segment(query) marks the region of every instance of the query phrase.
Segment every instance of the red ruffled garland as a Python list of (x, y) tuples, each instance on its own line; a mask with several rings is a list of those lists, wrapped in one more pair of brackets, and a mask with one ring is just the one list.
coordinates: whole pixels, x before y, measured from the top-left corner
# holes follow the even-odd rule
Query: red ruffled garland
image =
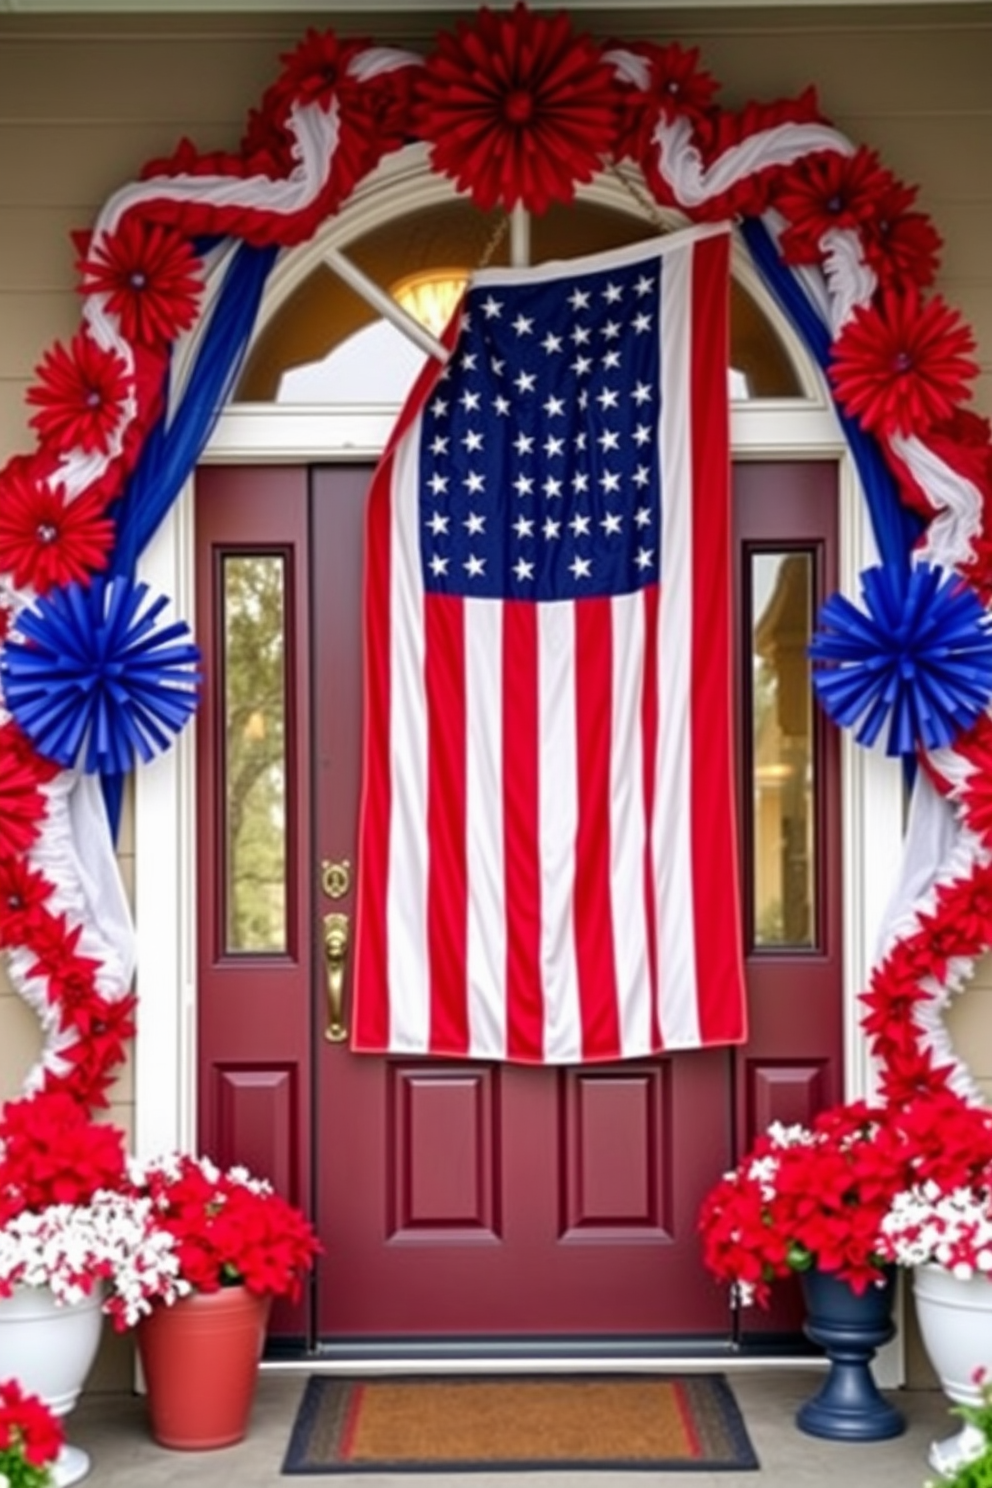
[[(831, 377), (837, 399), (880, 437), (906, 502), (931, 516), (931, 499), (888, 440), (896, 433), (925, 434), (935, 454), (981, 492), (982, 526), (966, 576), (987, 597), (992, 591), (992, 452), (987, 421), (959, 406), (975, 373), (973, 337), (939, 298), (922, 299), (936, 272), (940, 238), (905, 187), (866, 150), (815, 149), (787, 163), (759, 164), (688, 206), (665, 173), (667, 130), (682, 131), (704, 176), (783, 127), (825, 125), (812, 89), (793, 100), (724, 111), (696, 50), (647, 43), (598, 45), (573, 31), (566, 16), (538, 17), (521, 5), (499, 16), (484, 9), (422, 61), (359, 41), (309, 31), (251, 116), (237, 153), (202, 153), (185, 140), (170, 158), (152, 162), (99, 239), (80, 238), (80, 288), (87, 301), (83, 326), (72, 342), (46, 351), (28, 395), (39, 446), (0, 470), (0, 543), (14, 588), (38, 592), (105, 569), (113, 542), (108, 505), (120, 493), (162, 404), (171, 344), (195, 323), (204, 278), (192, 241), (205, 234), (289, 247), (306, 240), (386, 155), (414, 138), (428, 142), (434, 162), (482, 207), (525, 205), (535, 210), (573, 197), (575, 186), (615, 159), (637, 162), (655, 199), (697, 220), (777, 211), (785, 259), (799, 265), (824, 265), (832, 231), (855, 230), (879, 288), (871, 303), (855, 311), (836, 340)], [(69, 1090), (84, 1106), (100, 1105), (134, 1028), (132, 994), (109, 998), (98, 991), (95, 962), (78, 951), (81, 927), (48, 907), (58, 888), (29, 862), (46, 816), (45, 786), (56, 774), (9, 721), (0, 731), (0, 946), (24, 953), (26, 980), (43, 987), (47, 1021), (61, 1041), (57, 1064), (45, 1064), (43, 1087)], [(876, 968), (865, 996), (864, 1028), (890, 1098), (947, 1086), (955, 1067), (936, 1063), (915, 1013), (941, 994), (952, 958), (973, 958), (992, 943), (992, 869), (979, 860), (970, 875), (938, 887), (932, 907)], [(951, 792), (986, 854), (992, 847), (992, 726), (984, 721), (961, 746), (967, 778)], [(330, 150), (330, 166), (316, 191), (263, 207), (210, 187), (239, 181), (295, 190), (306, 176), (308, 142)], [(10, 619), (0, 602), (0, 640)]]

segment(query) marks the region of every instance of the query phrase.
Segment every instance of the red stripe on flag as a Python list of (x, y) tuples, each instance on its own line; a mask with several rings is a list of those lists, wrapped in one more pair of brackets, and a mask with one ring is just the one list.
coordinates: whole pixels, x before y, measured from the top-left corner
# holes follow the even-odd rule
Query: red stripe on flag
[(657, 888), (652, 860), (650, 825), (654, 818), (657, 787), (656, 772), (659, 704), (658, 689), (658, 664), (660, 585), (654, 584), (643, 591), (645, 635), (641, 711), (644, 820), (647, 825), (644, 848), (644, 900), (650, 991), (650, 1047), (655, 1050), (663, 1048), (658, 1006)]
[(393, 462), (391, 455), (380, 464), (370, 490), (366, 512), (364, 612), (364, 666), (365, 688), (363, 755), (363, 798), (360, 814), (363, 826), (357, 881), (356, 922), (381, 927), (381, 933), (356, 936), (351, 1046), (360, 1050), (380, 1050), (389, 1046), (389, 1010), (387, 922), (389, 828), (391, 807), (390, 752), (390, 639), (391, 489)]
[(526, 1061), (541, 1061), (544, 1051), (543, 991), (541, 973), (541, 881), (538, 830), (539, 808), (539, 714), (537, 660), (537, 607), (531, 603), (510, 600), (503, 606), (503, 750), (504, 856), (507, 951), (507, 1056)]
[(574, 927), (584, 1059), (617, 1057), (621, 1048), (614, 949), (611, 883), (610, 772), (612, 721), (613, 646), (611, 601), (607, 598), (589, 598), (575, 602), (575, 668), (578, 810), (575, 856)]
[(430, 967), (430, 1052), (456, 1055), (469, 1052), (469, 1024), (466, 978), (468, 918), (467, 848), (467, 794), (464, 607), (461, 598), (431, 594), (425, 601), (425, 678), (428, 748), (428, 839), (430, 850), (427, 897), (428, 939)]
[[(702, 1044), (741, 1041), (745, 1036), (745, 1011), (733, 991), (743, 985), (739, 899), (726, 888), (737, 883), (736, 836), (734, 810), (729, 596), (731, 589), (729, 467), (729, 424), (726, 392), (729, 302), (728, 271), (729, 238), (721, 235), (696, 244), (692, 280), (692, 377), (693, 549), (692, 787), (694, 911), (700, 1033)], [(709, 883), (719, 890), (711, 895), (704, 891)]]

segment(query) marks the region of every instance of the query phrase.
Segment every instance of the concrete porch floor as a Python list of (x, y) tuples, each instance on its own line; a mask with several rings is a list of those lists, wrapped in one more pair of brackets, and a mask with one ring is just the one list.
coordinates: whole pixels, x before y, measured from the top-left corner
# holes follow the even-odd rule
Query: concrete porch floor
[[(864, 1445), (831, 1443), (801, 1434), (794, 1425), (795, 1409), (817, 1389), (822, 1374), (798, 1364), (785, 1368), (727, 1371), (760, 1463), (759, 1472), (612, 1473), (608, 1472), (377, 1474), (334, 1475), (327, 1480), (364, 1488), (410, 1488), (414, 1480), (428, 1488), (557, 1488), (578, 1480), (586, 1488), (613, 1488), (653, 1479), (668, 1488), (920, 1488), (929, 1474), (926, 1455), (931, 1440), (949, 1435), (956, 1427), (943, 1394), (934, 1390), (892, 1392), (888, 1397), (898, 1404), (907, 1420), (907, 1433), (891, 1441)], [(69, 1440), (89, 1453), (93, 1461), (87, 1488), (234, 1488), (269, 1488), (294, 1482), (279, 1471), (306, 1376), (266, 1371), (260, 1379), (248, 1438), (236, 1447), (205, 1453), (174, 1452), (156, 1446), (148, 1433), (144, 1400), (132, 1394), (98, 1392), (85, 1395), (67, 1422)]]

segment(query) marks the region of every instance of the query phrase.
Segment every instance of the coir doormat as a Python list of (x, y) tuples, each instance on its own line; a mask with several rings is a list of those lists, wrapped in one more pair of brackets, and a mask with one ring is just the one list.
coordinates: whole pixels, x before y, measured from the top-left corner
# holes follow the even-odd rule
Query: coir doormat
[(725, 1377), (718, 1374), (628, 1374), (561, 1377), (502, 1377), (340, 1378), (314, 1375), (307, 1383), (282, 1469), (284, 1474), (426, 1471), (601, 1469), (704, 1471), (753, 1469), (759, 1467), (739, 1410)]

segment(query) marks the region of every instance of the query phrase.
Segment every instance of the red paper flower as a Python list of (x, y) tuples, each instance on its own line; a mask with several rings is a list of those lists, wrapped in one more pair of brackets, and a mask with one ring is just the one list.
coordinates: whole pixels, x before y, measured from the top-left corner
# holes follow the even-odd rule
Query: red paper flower
[(117, 353), (100, 347), (84, 329), (78, 332), (68, 347), (56, 342), (35, 370), (40, 382), (28, 390), (27, 400), (41, 410), (29, 420), (44, 442), (53, 450), (63, 453), (75, 448), (105, 454), (109, 451), (111, 438), (120, 424), (124, 403), (132, 384), (125, 361)]
[(877, 198), (895, 185), (892, 174), (881, 167), (874, 152), (862, 147), (849, 157), (833, 151), (801, 159), (783, 171), (772, 196), (773, 203), (789, 223), (781, 237), (781, 248), (787, 263), (817, 263), (822, 256), (821, 239), (831, 229), (858, 229), (875, 214)]
[(696, 125), (703, 121), (719, 86), (712, 75), (698, 68), (700, 52), (698, 48), (685, 49), (677, 43), (660, 46), (650, 42), (638, 42), (626, 49), (648, 62), (650, 78), (647, 90), (633, 87), (625, 88), (621, 96), (621, 118), (615, 152), (618, 157), (628, 156), (639, 161), (650, 147), (652, 135), (659, 119), (682, 115)]
[(974, 767), (955, 796), (963, 810), (965, 822), (970, 829), (980, 836), (986, 846), (992, 845), (992, 723), (986, 714), (957, 745), (957, 751)]
[(857, 309), (833, 345), (830, 375), (839, 403), (867, 430), (883, 436), (926, 432), (934, 423), (951, 418), (957, 403), (968, 398), (968, 385), (980, 370), (969, 354), (976, 348), (972, 332), (938, 295), (925, 304), (912, 286), (902, 295), (885, 290), (874, 303)]
[(331, 28), (320, 33), (311, 27), (296, 47), (281, 57), (282, 71), (277, 81), (263, 94), (262, 109), (277, 115), (286, 113), (292, 104), (306, 105), (315, 102), (326, 110), (342, 89), (355, 88), (355, 83), (348, 70), (353, 59), (370, 44), (367, 40), (354, 38), (341, 40)]
[(914, 282), (920, 288), (928, 287), (936, 277), (942, 240), (929, 218), (921, 212), (910, 210), (917, 194), (916, 190), (892, 179), (892, 183), (875, 198), (872, 214), (863, 223), (863, 242), (866, 261), (876, 274), (882, 287)]
[(572, 201), (576, 183), (592, 179), (615, 142), (620, 90), (592, 40), (574, 35), (567, 14), (536, 15), (519, 3), (512, 12), (495, 13), (484, 7), (472, 23), (459, 22), (456, 36), (444, 33), (415, 86), (415, 122), (419, 136), (430, 142), (433, 167), (450, 176), (481, 210), (521, 205), (541, 213), (554, 201)]
[(37, 839), (46, 807), (41, 787), (44, 775), (31, 759), (26, 758), (16, 738), (20, 732), (8, 724), (0, 733), (0, 858), (22, 853)]
[(91, 1006), (97, 995), (95, 975), (99, 968), (98, 960), (79, 955), (77, 948), (82, 931), (81, 924), (70, 927), (64, 915), (46, 915), (32, 939), (30, 948), (35, 957), (27, 972), (28, 977), (43, 978), (47, 984), (49, 1001), (57, 1008), (60, 1028), (71, 1028), (81, 1016), (85, 1028)]
[(194, 324), (203, 284), (196, 255), (185, 238), (161, 225), (145, 222), (133, 212), (124, 218), (117, 231), (94, 242), (78, 266), (82, 276), (80, 288), (83, 294), (105, 293), (109, 311), (118, 316), (123, 337), (153, 348), (170, 343), (178, 333)]
[(0, 1221), (24, 1210), (39, 1211), (52, 1204), (86, 1203), (99, 1188), (120, 1189), (127, 1173), (123, 1130), (113, 1125), (92, 1121), (79, 1102), (66, 1093), (53, 1092), (9, 1102), (3, 1107), (0, 1146)]
[(29, 587), (41, 596), (54, 586), (63, 586), (75, 580), (87, 584), (93, 572), (105, 569), (114, 542), (114, 522), (104, 515), (101, 501), (87, 492), (69, 503), (60, 487), (55, 489), (36, 480), (30, 459), (21, 457), (11, 461), (0, 476), (0, 564), (18, 588)]
[(106, 1093), (116, 1072), (126, 1058), (126, 1045), (135, 1033), (134, 1016), (136, 1001), (132, 993), (109, 1001), (94, 990), (86, 1003), (77, 1007), (71, 1024), (81, 1035), (74, 1043), (60, 1050), (60, 1059), (70, 1067), (64, 1073), (56, 1074), (45, 1071), (45, 1091), (65, 1091), (89, 1109), (108, 1105)]
[(0, 858), (0, 947), (23, 945), (30, 935), (40, 927), (47, 902), (55, 890), (40, 871), (33, 870), (22, 857), (13, 856)]
[(276, 82), (266, 91), (259, 109), (252, 112), (242, 148), (248, 158), (260, 160), (278, 175), (288, 175), (295, 165), (293, 133), (287, 125), (292, 106), (318, 105), (326, 111), (335, 103), (339, 111), (339, 134), (332, 168), (333, 196), (324, 205), (325, 212), (345, 199), (357, 183), (384, 154), (405, 142), (407, 121), (402, 104), (409, 104), (408, 67), (384, 73), (366, 85), (350, 66), (369, 45), (368, 41), (352, 38), (342, 40), (331, 30), (320, 32), (310, 28), (300, 45), (282, 58), (283, 70)]

